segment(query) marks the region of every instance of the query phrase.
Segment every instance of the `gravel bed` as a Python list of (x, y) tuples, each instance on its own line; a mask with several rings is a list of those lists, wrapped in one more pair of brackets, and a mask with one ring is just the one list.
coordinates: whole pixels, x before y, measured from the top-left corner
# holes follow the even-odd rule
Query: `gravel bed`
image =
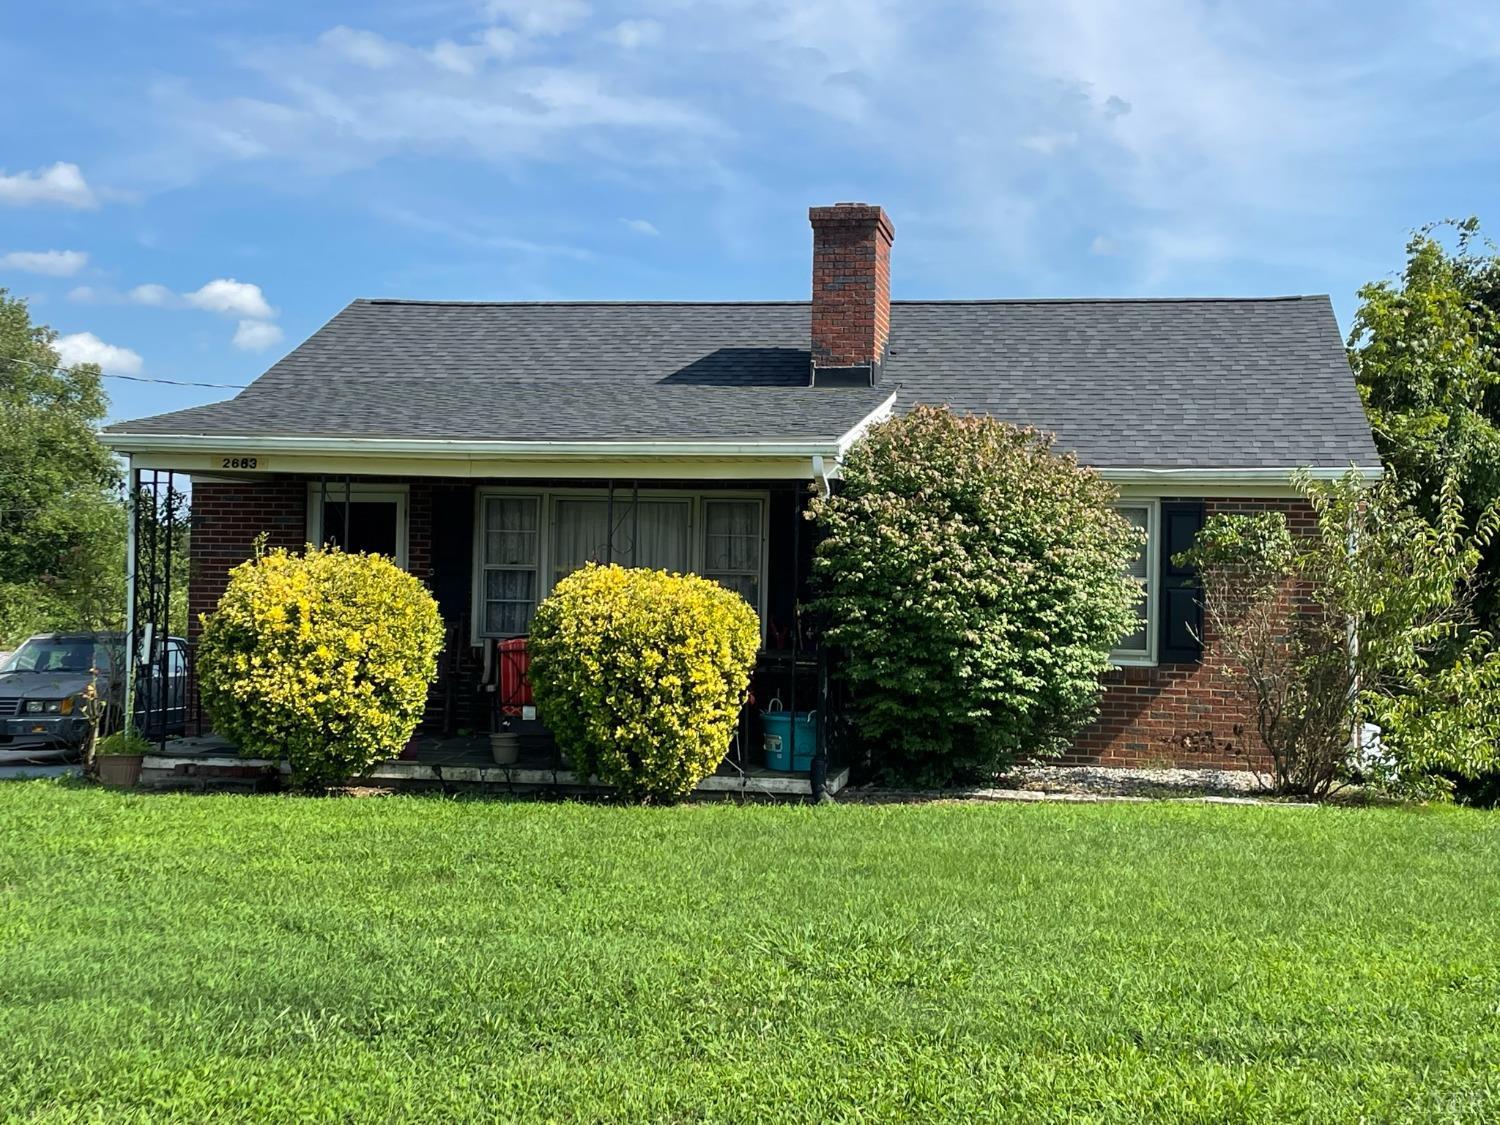
[(931, 790), (891, 788), (870, 783), (842, 790), (838, 800), (867, 803), (914, 802), (940, 800), (1019, 801), (1100, 801), (1201, 800), (1235, 803), (1258, 803), (1271, 797), (1253, 772), (1210, 769), (1137, 768), (1033, 765), (1019, 768), (987, 785)]
[(997, 783), (1010, 788), (1037, 792), (1116, 796), (1265, 796), (1262, 782), (1267, 778), (1252, 772), (1214, 769), (1128, 768), (1089, 766), (1052, 766), (1034, 765), (1019, 769)]

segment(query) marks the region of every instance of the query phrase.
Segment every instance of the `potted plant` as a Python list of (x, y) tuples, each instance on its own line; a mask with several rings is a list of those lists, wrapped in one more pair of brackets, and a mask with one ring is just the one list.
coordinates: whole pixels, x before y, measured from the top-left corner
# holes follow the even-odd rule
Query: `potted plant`
[(95, 761), (99, 778), (102, 783), (111, 787), (130, 788), (138, 784), (144, 755), (151, 751), (151, 744), (135, 730), (122, 730), (100, 739), (95, 747)]
[(493, 761), (498, 766), (514, 765), (519, 760), (519, 734), (512, 730), (509, 721), (504, 721), (500, 730), (492, 732), (490, 736)]

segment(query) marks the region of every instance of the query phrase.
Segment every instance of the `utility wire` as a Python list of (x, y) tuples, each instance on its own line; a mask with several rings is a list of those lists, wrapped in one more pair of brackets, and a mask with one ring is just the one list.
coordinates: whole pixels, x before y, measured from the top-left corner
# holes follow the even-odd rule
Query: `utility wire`
[[(248, 385), (207, 382), (186, 381), (111, 373), (100, 371), (101, 377), (118, 379), (142, 383), (179, 386), (231, 389), (244, 389)], [(18, 358), (0, 357), (0, 363), (10, 363), (29, 367), (39, 371), (51, 373), (65, 373), (70, 369), (57, 366), (49, 366)]]

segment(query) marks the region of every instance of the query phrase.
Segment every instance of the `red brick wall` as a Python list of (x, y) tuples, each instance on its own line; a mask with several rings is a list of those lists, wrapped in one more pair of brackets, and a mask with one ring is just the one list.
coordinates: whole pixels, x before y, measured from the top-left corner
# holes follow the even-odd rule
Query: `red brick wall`
[[(189, 609), (188, 636), (194, 642), (201, 632), (200, 615), (211, 612), (226, 589), (229, 571), (252, 556), (257, 535), (266, 534), (268, 547), (299, 549), (306, 541), (306, 485), (304, 479), (274, 478), (232, 484), (195, 481), (192, 488), (190, 558), (188, 600)], [(189, 686), (190, 732), (196, 733), (191, 718), (198, 713), (197, 676), (191, 676)]]
[(266, 533), (268, 547), (302, 548), (306, 540), (306, 483), (300, 479), (270, 478), (251, 482), (229, 484), (194, 482), (191, 500), (191, 555), (189, 573), (189, 636), (195, 639), (200, 631), (199, 616), (212, 610), (225, 589), (229, 570), (252, 556), (256, 537)]
[[(1243, 766), (1243, 755), (1222, 749), (1238, 723), (1252, 739), (1253, 719), (1227, 683), (1224, 661), (1210, 634), (1202, 663), (1120, 668), (1107, 675), (1098, 719), (1082, 733), (1064, 762), (1115, 765)], [(301, 548), (306, 538), (306, 484), (304, 479), (270, 478), (247, 483), (194, 485), (189, 599), (191, 639), (199, 634), (198, 614), (211, 611), (225, 588), (228, 571), (252, 555), (254, 539), (264, 531), (270, 547)], [(488, 721), (483, 699), (477, 695), (478, 651), (469, 646), (466, 595), (462, 605), (444, 608), (455, 650), (444, 653), (440, 667), (458, 669), (451, 701), (453, 726), (485, 729)], [(409, 568), (414, 575), (430, 583), (433, 569), (434, 491), (452, 484), (417, 480), (410, 484), (408, 511)], [(1313, 514), (1303, 502), (1290, 500), (1206, 499), (1206, 514), (1280, 509), (1290, 513), (1294, 529), (1309, 530)], [(441, 730), (449, 698), (441, 678), (431, 695), (424, 729)], [(1215, 745), (1187, 751), (1182, 744), (1183, 736), (1213, 731)]]
[(813, 363), (822, 367), (847, 367), (873, 364), (881, 359), (889, 336), (890, 295), (890, 251), (895, 231), (881, 207), (863, 204), (843, 203), (834, 206), (811, 208), (809, 214), (814, 233), (811, 341)]
[[(1153, 667), (1124, 667), (1107, 674), (1098, 719), (1079, 736), (1073, 753), (1061, 759), (1064, 763), (1132, 766), (1155, 765), (1243, 768), (1246, 760), (1241, 746), (1260, 752), (1254, 733), (1253, 713), (1241, 703), (1228, 678), (1226, 664), (1212, 634), (1205, 636), (1204, 658), (1201, 664), (1163, 664)], [(1206, 499), (1206, 517), (1221, 513), (1251, 513), (1269, 510), (1287, 511), (1294, 531), (1311, 531), (1314, 515), (1306, 503), (1298, 500)], [(1211, 731), (1213, 738), (1194, 737), (1192, 750), (1183, 745), (1184, 736), (1201, 736)], [(1231, 752), (1223, 744), (1233, 738), (1239, 745)], [(1238, 725), (1243, 729), (1236, 739), (1234, 728)]]

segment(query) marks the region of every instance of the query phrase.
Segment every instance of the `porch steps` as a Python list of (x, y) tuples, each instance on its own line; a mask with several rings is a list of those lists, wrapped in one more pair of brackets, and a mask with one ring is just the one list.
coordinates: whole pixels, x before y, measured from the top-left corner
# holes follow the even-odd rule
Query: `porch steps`
[[(562, 791), (579, 795), (610, 793), (612, 788), (567, 770), (518, 766), (444, 765), (405, 760), (383, 761), (352, 780), (350, 784), (429, 789), (435, 786), (460, 785), (494, 793)], [(270, 788), (291, 771), (287, 763), (265, 759), (241, 758), (231, 753), (174, 753), (145, 755), (140, 784), (144, 788)], [(695, 791), (708, 795), (802, 798), (810, 797), (810, 782), (807, 773), (785, 773), (753, 768), (743, 773), (714, 774), (700, 782)], [(829, 771), (825, 788), (831, 796), (848, 785), (848, 767)]]

